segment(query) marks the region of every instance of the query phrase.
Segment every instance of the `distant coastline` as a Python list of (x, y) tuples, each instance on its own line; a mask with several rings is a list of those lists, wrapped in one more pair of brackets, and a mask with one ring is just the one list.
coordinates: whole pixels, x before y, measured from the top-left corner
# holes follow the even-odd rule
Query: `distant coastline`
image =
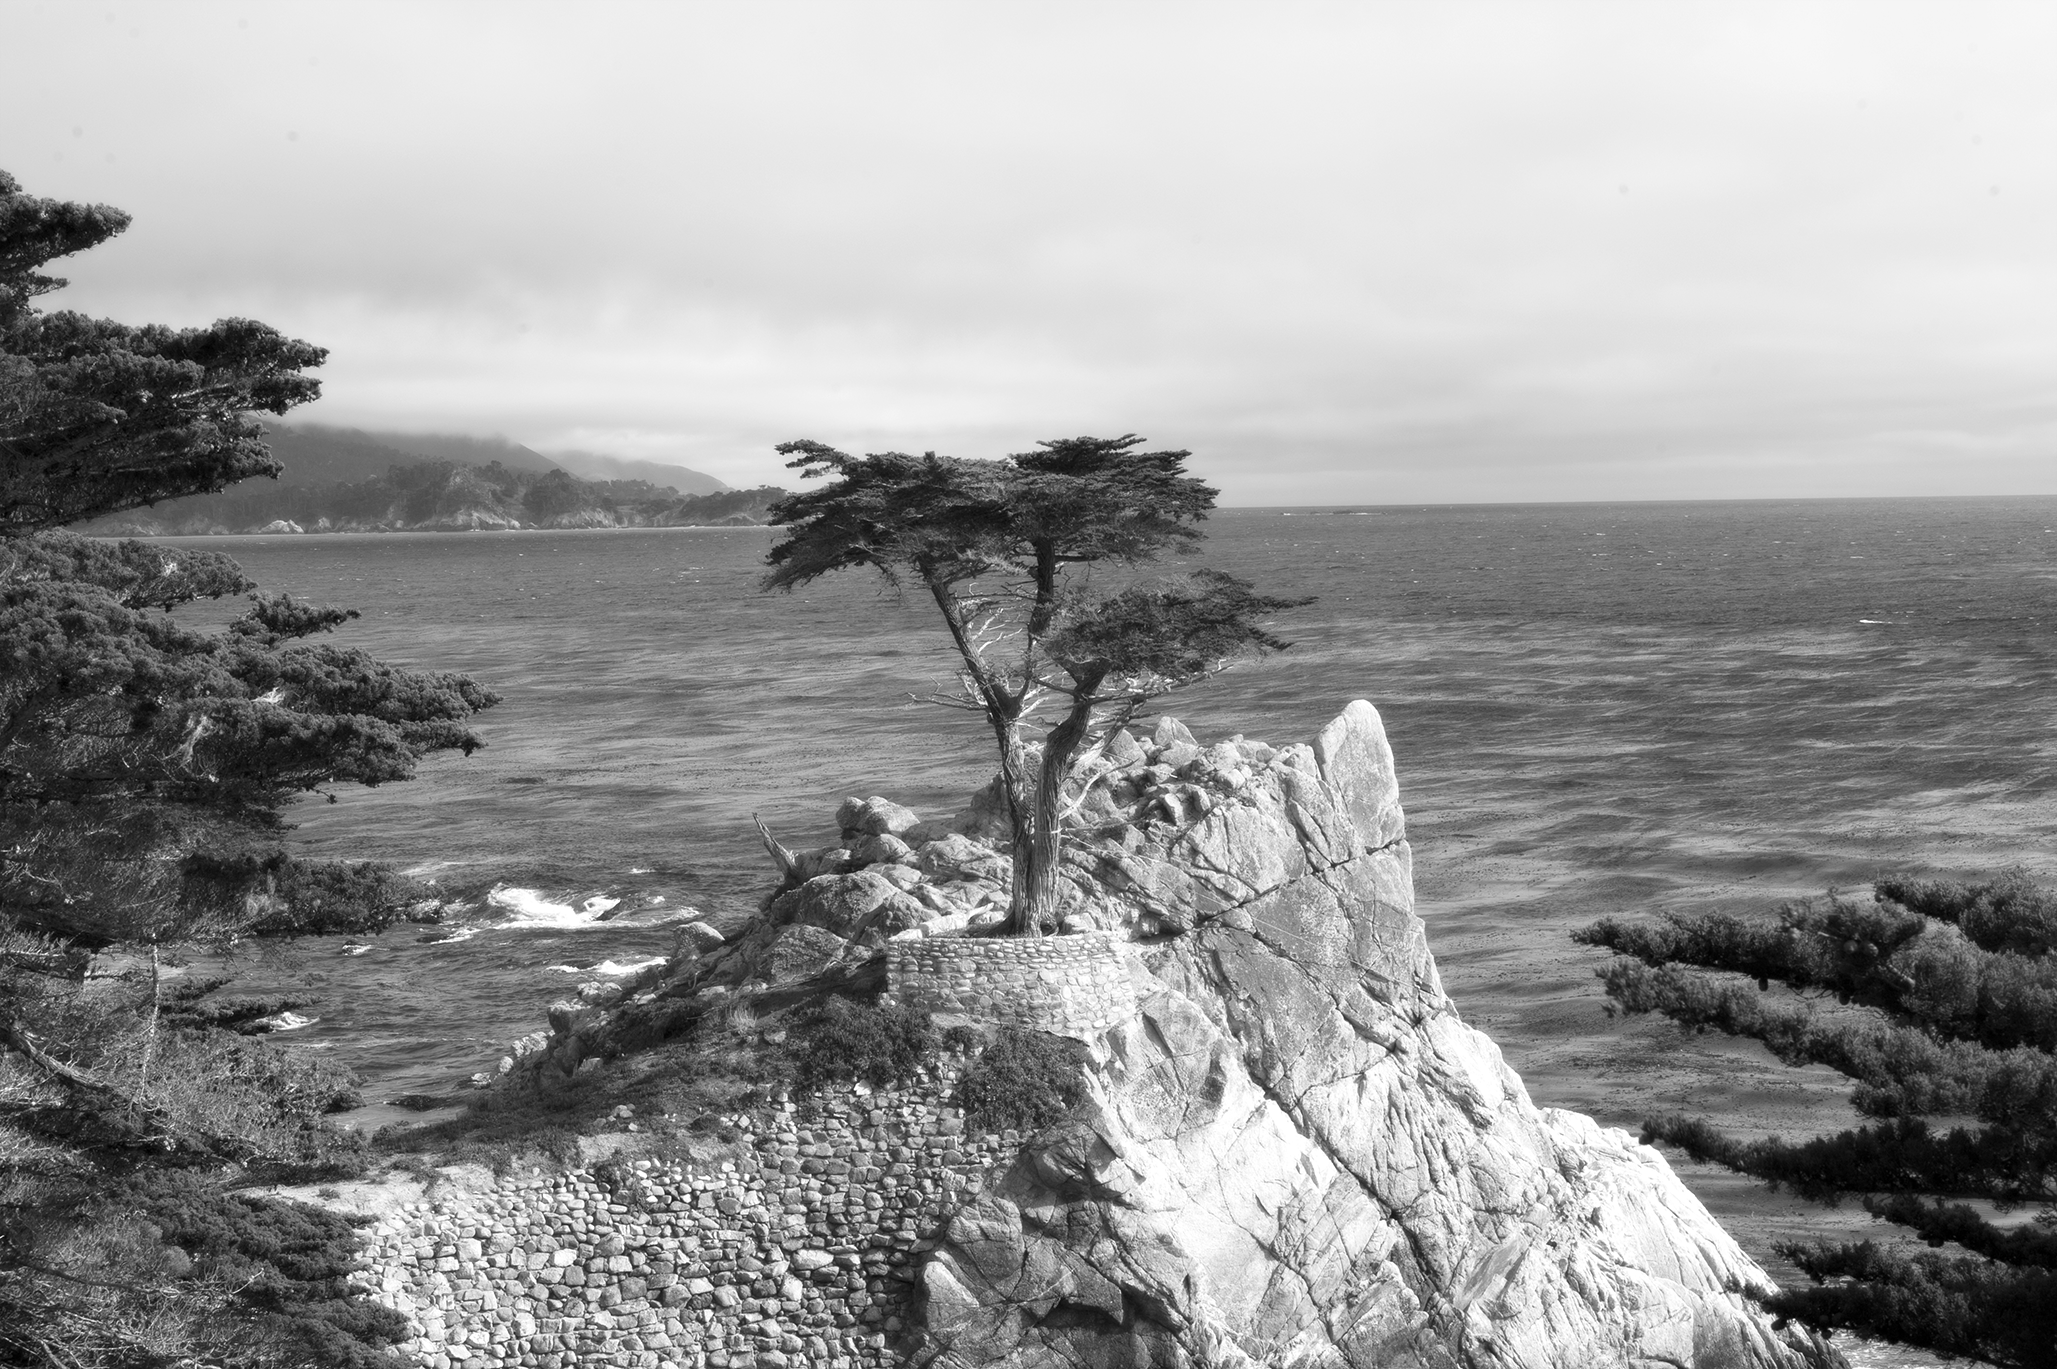
[(585, 481), (558, 468), (545, 472), (513, 471), (495, 462), (480, 466), (437, 461), (391, 466), (385, 473), (360, 479), (300, 485), (251, 482), (235, 489), (111, 515), (79, 526), (78, 531), (94, 536), (127, 537), (264, 534), (438, 532), (639, 527), (764, 526), (772, 505), (788, 492), (775, 486), (691, 494), (637, 480)]
[(766, 522), (736, 519), (709, 523), (533, 524), (501, 524), (476, 526), (354, 526), (218, 529), (186, 530), (119, 526), (119, 520), (109, 520), (109, 525), (82, 529), (85, 534), (98, 537), (150, 539), (155, 538), (325, 536), (405, 536), (478, 532), (501, 533), (524, 533), (574, 531), (623, 531), (653, 529), (736, 531), (765, 529), (772, 526)]

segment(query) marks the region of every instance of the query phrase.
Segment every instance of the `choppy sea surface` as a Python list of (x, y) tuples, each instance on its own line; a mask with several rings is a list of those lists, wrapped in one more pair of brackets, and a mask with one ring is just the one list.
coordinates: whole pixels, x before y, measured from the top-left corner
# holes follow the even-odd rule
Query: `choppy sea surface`
[[(2018, 864), (2057, 878), (2057, 498), (1229, 510), (1214, 516), (1202, 560), (1279, 594), (1319, 596), (1276, 622), (1294, 646), (1167, 701), (1199, 735), (1303, 740), (1356, 696), (1380, 707), (1398, 758), (1423, 915), (1446, 983), (1468, 1020), (1495, 1036), (1537, 1099), (1631, 1127), (1649, 1111), (1688, 1106), (1768, 1131), (1837, 1120), (1843, 1086), (1824, 1071), (1784, 1071), (1755, 1049), (1606, 1017), (1593, 971), (1603, 958), (1566, 935), (1599, 915), (1722, 908), (1745, 912), (1898, 868), (1973, 874)], [(687, 906), (740, 919), (771, 875), (750, 822), (757, 813), (791, 846), (827, 843), (841, 796), (879, 793), (945, 815), (991, 772), (989, 744), (972, 720), (909, 700), (948, 676), (947, 647), (925, 601), (853, 572), (789, 596), (759, 592), (767, 530), (650, 530), (192, 539), (235, 556), (262, 586), (363, 611), (341, 638), (407, 665), (472, 673), (505, 696), (479, 723), (486, 751), (431, 760), (416, 781), (300, 806), (293, 841), (311, 855), (381, 858), (430, 879), (463, 906), (443, 928), (402, 927), (344, 949), (324, 942), (249, 971), (314, 998), (296, 1043), (345, 1055), (381, 1095), (446, 1090), (540, 1023), (543, 1004), (580, 979), (666, 951), (665, 914)]]

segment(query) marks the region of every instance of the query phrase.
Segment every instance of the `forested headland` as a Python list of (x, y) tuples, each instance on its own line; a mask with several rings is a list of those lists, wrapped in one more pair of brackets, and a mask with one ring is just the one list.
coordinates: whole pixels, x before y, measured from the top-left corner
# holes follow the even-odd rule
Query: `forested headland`
[(689, 469), (587, 457), (588, 470), (627, 469), (657, 478), (595, 478), (579, 475), (515, 443), (478, 440), (462, 447), (447, 438), (394, 439), (346, 430), (273, 426), (266, 437), (284, 469), (275, 482), (249, 481), (222, 491), (170, 499), (85, 523), (78, 531), (105, 537), (274, 532), (377, 532), (619, 527), (747, 526), (765, 523), (770, 505), (788, 492), (774, 486), (736, 491)]

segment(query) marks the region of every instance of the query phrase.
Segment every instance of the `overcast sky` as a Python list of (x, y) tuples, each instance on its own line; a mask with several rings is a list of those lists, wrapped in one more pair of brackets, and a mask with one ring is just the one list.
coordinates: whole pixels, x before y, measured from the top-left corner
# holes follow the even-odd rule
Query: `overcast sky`
[(332, 350), (316, 422), (484, 434), (688, 464), (739, 485), (785, 478), (771, 443), (804, 435), (845, 447), (997, 455), (1049, 436), (1130, 432), (1186, 448), (1230, 504), (2057, 492), (2057, 6), (1830, 4), (733, 4), (1, 3), (0, 163), (35, 193), (113, 203), (136, 217), (127, 235), (64, 266), (74, 286), (49, 302), (141, 323), (251, 315)]

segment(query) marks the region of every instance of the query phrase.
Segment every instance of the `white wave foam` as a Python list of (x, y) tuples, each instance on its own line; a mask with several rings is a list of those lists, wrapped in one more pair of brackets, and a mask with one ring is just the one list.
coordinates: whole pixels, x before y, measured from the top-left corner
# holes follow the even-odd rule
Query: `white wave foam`
[(586, 968), (568, 964), (551, 965), (545, 968), (558, 972), (582, 975), (597, 975), (605, 977), (618, 977), (627, 976), (666, 962), (666, 956), (654, 956), (641, 960), (622, 962), (608, 959)]
[(631, 975), (651, 967), (665, 963), (667, 958), (663, 956), (654, 956), (642, 960), (623, 962), (605, 960), (591, 967), (591, 973), (609, 977), (617, 977)]
[(511, 912), (520, 917), (554, 922), (575, 919), (576, 915), (570, 905), (548, 902), (536, 890), (503, 886), (497, 886), (486, 896), (487, 905)]
[(457, 927), (442, 935), (429, 934), (419, 938), (420, 943), (426, 945), (439, 945), (456, 943), (466, 941), (476, 935), (478, 929), (470, 927)]
[(499, 925), (504, 928), (547, 928), (570, 929), (595, 925), (600, 916), (619, 906), (620, 899), (604, 895), (595, 895), (585, 899), (575, 908), (570, 902), (553, 902), (534, 889), (498, 886), (487, 895), (486, 903), (513, 915)]

